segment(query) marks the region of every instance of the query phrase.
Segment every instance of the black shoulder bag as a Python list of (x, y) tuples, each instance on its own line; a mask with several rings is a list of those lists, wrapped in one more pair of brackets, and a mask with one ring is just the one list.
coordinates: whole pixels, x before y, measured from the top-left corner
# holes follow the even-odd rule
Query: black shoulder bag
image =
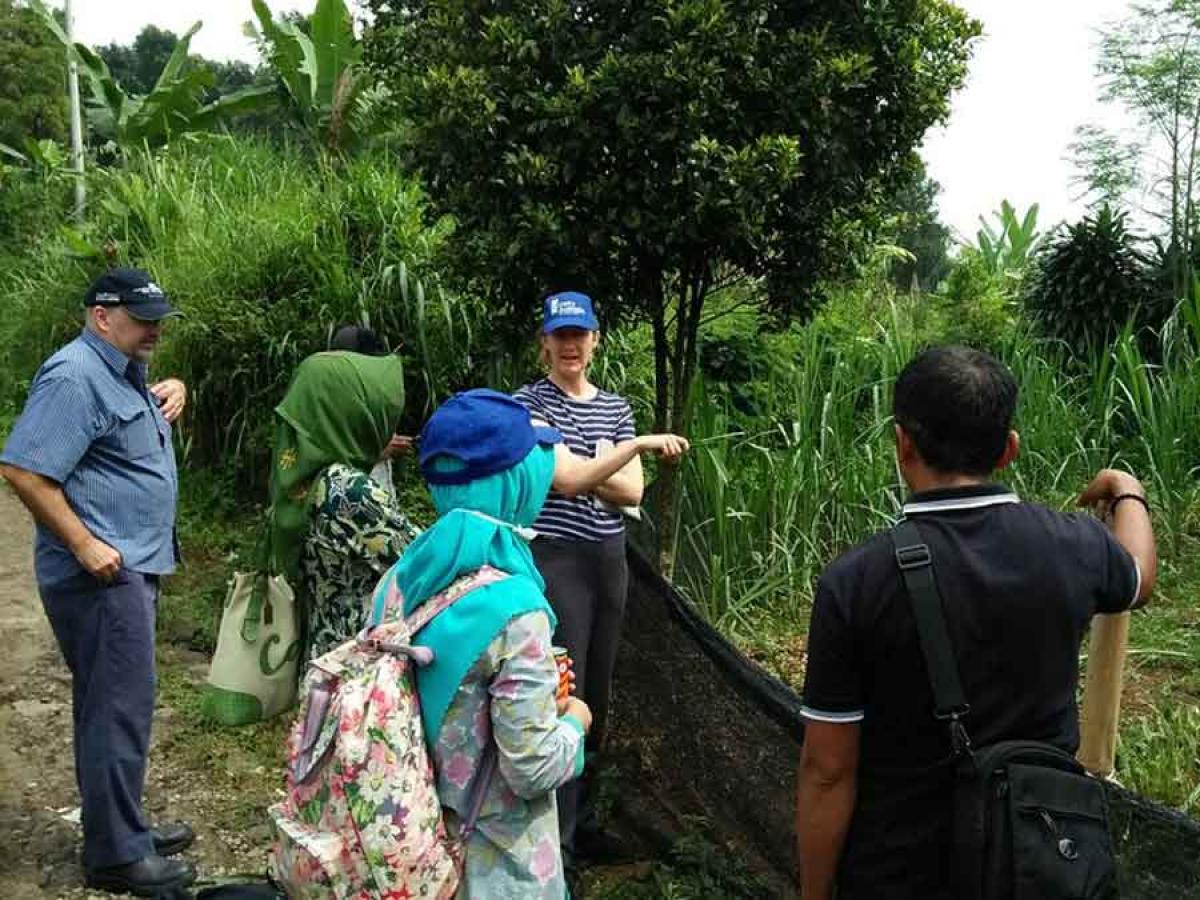
[(935, 718), (946, 723), (955, 762), (953, 867), (955, 896), (964, 900), (1107, 900), (1118, 896), (1115, 862), (1109, 828), (1107, 800), (1102, 783), (1088, 775), (1073, 757), (1052, 745), (1034, 741), (1006, 741), (974, 749), (963, 720), (971, 709), (964, 695), (936, 581), (930, 551), (914, 521), (902, 520), (891, 532), (896, 558), (911, 601), (920, 642), (934, 696)]

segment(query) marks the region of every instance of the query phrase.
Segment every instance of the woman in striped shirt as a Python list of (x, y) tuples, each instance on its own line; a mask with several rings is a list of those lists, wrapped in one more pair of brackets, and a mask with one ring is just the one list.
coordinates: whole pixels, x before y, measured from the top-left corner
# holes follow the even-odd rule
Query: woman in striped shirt
[[(621, 507), (637, 507), (645, 489), (639, 453), (654, 452), (674, 461), (687, 449), (687, 441), (672, 434), (636, 436), (631, 408), (623, 397), (598, 389), (587, 378), (588, 367), (599, 340), (598, 324), (589, 296), (570, 292), (550, 295), (545, 299), (541, 358), (550, 370), (548, 376), (521, 387), (513, 396), (530, 410), (532, 417), (562, 431), (565, 447), (560, 444), (554, 486), (534, 526), (539, 536), (531, 545), (536, 564), (546, 583), (546, 594), (559, 620), (554, 641), (565, 647), (574, 663), (576, 691), (593, 711), (593, 727), (587, 743), (598, 748), (603, 739), (628, 579)], [(582, 796), (582, 781), (573, 781), (559, 790), (558, 802), (561, 840), (568, 873), (572, 867), (576, 827)], [(587, 493), (578, 492), (583, 480), (575, 477), (576, 457), (592, 458), (612, 452), (628, 459), (623, 468)]]

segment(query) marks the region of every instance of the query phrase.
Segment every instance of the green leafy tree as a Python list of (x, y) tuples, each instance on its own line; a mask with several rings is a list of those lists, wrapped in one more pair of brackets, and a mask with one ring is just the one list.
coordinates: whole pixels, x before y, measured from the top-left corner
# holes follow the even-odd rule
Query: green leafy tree
[[(491, 0), (368, 0), (375, 24), (368, 38), (369, 59), (395, 93), (410, 132), (411, 151), (439, 208), (457, 218), (455, 258), (503, 320), (528, 335), (541, 290), (574, 284), (598, 296), (609, 323), (633, 316), (649, 321), (655, 338), (656, 427), (685, 429), (705, 302), (730, 277), (756, 279), (764, 302), (780, 319), (811, 310), (818, 282), (851, 266), (929, 127), (946, 117), (950, 93), (962, 82), (976, 26), (960, 9), (942, 0), (850, 5), (832, 0), (790, 5), (763, 0), (653, 0), (646, 2), (535, 0), (496, 3)], [(670, 477), (659, 477), (667, 509), (673, 499)]]
[(131, 45), (110, 44), (96, 48), (96, 54), (105, 61), (113, 78), (128, 92), (145, 95), (151, 92), (179, 41), (178, 36), (173, 31), (160, 29), (153, 25), (146, 25), (138, 34)]
[(1145, 149), (1141, 141), (1108, 131), (1102, 127), (1086, 123), (1076, 130), (1076, 139), (1068, 148), (1077, 170), (1073, 182), (1081, 191), (1075, 200), (1086, 200), (1091, 208), (1099, 209), (1104, 206), (1121, 207), (1137, 189), (1142, 180), (1141, 169), (1142, 158)]
[(0, 143), (22, 148), (26, 139), (65, 140), (67, 127), (67, 109), (65, 75), (62, 48), (45, 29), (35, 11), (10, 0), (0, 0)]
[(892, 282), (901, 290), (933, 291), (948, 273), (951, 266), (948, 254), (951, 243), (951, 232), (938, 218), (937, 199), (942, 187), (930, 177), (920, 159), (909, 178), (898, 191), (890, 206), (896, 218), (895, 245), (911, 253), (911, 259), (898, 259), (891, 267)]
[(209, 69), (213, 74), (215, 96), (211, 99), (254, 86), (258, 82), (255, 68), (244, 62), (236, 60), (232, 61), (216, 61), (200, 58), (199, 64)]
[(610, 324), (623, 317), (644, 317), (654, 326), (657, 371), (656, 418), (660, 427), (681, 427), (705, 299), (731, 276), (761, 278), (771, 310), (784, 316), (808, 311), (819, 280), (852, 265), (866, 242), (862, 222), (876, 224), (888, 197), (912, 170), (914, 149), (929, 126), (945, 118), (950, 94), (962, 81), (976, 25), (949, 2), (918, 0), (851, 10), (831, 0), (801, 8), (765, 2), (568, 3), (561, 0), (498, 4), (479, 0), (369, 1), (375, 24), (366, 41), (370, 63), (387, 78), (410, 129), (410, 146), (437, 203), (460, 222), (455, 253), (465, 272), (475, 273), (498, 311), (523, 331), (536, 315), (538, 291), (570, 283), (589, 288), (602, 300)]
[(1183, 297), (1193, 283), (1197, 217), (1196, 202), (1200, 138), (1200, 0), (1151, 0), (1133, 5), (1129, 17), (1111, 24), (1102, 32), (1098, 69), (1105, 82), (1104, 100), (1126, 107), (1137, 117), (1142, 132), (1130, 138), (1091, 124), (1080, 129), (1073, 150), (1080, 173), (1079, 183), (1096, 208), (1105, 205), (1135, 208), (1159, 221), (1167, 232), (1169, 276), (1176, 299)]
[(1141, 326), (1159, 326), (1171, 306), (1163, 301), (1154, 281), (1154, 270), (1139, 245), (1138, 237), (1128, 229), (1126, 215), (1105, 206), (1052, 238), (1039, 256), (1024, 293), (1024, 305), (1049, 334), (1064, 341), (1080, 354), (1095, 345), (1109, 342), (1129, 321)]

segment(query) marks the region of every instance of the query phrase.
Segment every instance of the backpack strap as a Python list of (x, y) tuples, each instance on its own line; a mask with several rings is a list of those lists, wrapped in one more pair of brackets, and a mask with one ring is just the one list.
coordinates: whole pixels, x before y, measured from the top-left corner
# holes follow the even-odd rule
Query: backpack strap
[(405, 620), (409, 630), (410, 636), (414, 636), (440, 614), (473, 591), (510, 578), (510, 574), (486, 565), (477, 570), (456, 580), (442, 591), (430, 598)]
[(459, 578), (442, 591), (432, 596), (411, 615), (402, 621), (407, 632), (407, 639), (400, 641), (378, 640), (373, 636), (381, 624), (381, 619), (390, 593), (395, 592), (399, 603), (403, 607), (403, 597), (394, 584), (394, 575), (390, 573), (381, 578), (376, 590), (373, 613), (369, 616), (367, 625), (358, 633), (357, 640), (359, 646), (379, 651), (408, 656), (417, 666), (426, 666), (433, 662), (434, 655), (431, 649), (411, 643), (416, 634), (436, 617), (474, 590), (505, 580), (512, 575), (487, 565)]
[[(447, 588), (427, 601), (405, 620), (410, 632), (410, 639), (440, 614), (471, 592), (509, 578), (510, 574), (486, 565), (475, 572), (456, 580)], [(458, 841), (461, 848), (474, 832), (488, 790), (498, 766), (498, 750), (494, 740), (489, 740), (480, 759), (480, 763), (468, 794), (466, 814), (462, 820)], [(457, 858), (463, 859), (460, 853)]]
[(962, 720), (971, 711), (963, 691), (953, 650), (946, 625), (941, 596), (936, 584), (930, 547), (924, 542), (916, 522), (904, 518), (890, 532), (897, 562), (911, 602), (920, 642), (934, 697), (935, 718), (947, 723), (954, 756), (958, 757), (971, 752), (971, 741)]
[(480, 761), (479, 769), (475, 775), (468, 797), (467, 812), (462, 821), (459, 837), (460, 844), (465, 845), (475, 830), (487, 791), (498, 768), (498, 749), (494, 740), (489, 740)]

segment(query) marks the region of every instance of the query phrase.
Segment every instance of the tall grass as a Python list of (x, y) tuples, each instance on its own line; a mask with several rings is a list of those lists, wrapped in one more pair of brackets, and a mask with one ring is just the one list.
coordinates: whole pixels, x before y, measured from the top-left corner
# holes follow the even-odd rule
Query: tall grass
[(1145, 795), (1158, 798), (1193, 816), (1200, 814), (1200, 707), (1183, 705), (1173, 708), (1153, 709), (1149, 715), (1132, 720), (1123, 727), (1118, 750), (1117, 775), (1128, 788)]
[[(913, 307), (894, 302), (874, 337), (849, 339), (812, 326), (795, 331), (786, 341), (788, 364), (775, 368), (759, 391), (769, 402), (756, 416), (740, 413), (719, 385), (699, 384), (691, 435), (696, 450), (685, 461), (677, 572), (684, 589), (717, 625), (737, 638), (766, 620), (782, 627), (805, 618), (815, 576), (836, 555), (889, 523), (898, 512), (905, 492), (895, 465), (890, 410), (893, 379), (922, 343), (938, 336), (920, 334)], [(1150, 363), (1129, 332), (1085, 367), (1074, 366), (1059, 347), (1018, 328), (997, 348), (1021, 387), (1016, 426), (1022, 437), (1021, 456), (1003, 478), (1024, 496), (1065, 509), (1098, 469), (1112, 464), (1130, 468), (1149, 485), (1159, 537), (1168, 551), (1189, 528), (1197, 494), (1194, 473), (1200, 452), (1200, 356), (1179, 337), (1164, 364)], [(1182, 310), (1173, 327), (1183, 329)]]
[(191, 462), (224, 467), (251, 487), (265, 480), (274, 406), (278, 403), (300, 358), (325, 347), (334, 327), (349, 321), (370, 325), (406, 357), (410, 424), (416, 424), (440, 397), (469, 378), (482, 352), (475, 305), (465, 298), (448, 298), (433, 277), (433, 260), (451, 226), (447, 221), (427, 223), (423, 192), (415, 179), (398, 171), (390, 157), (366, 157), (334, 170), (302, 152), (246, 139), (202, 138), (132, 159), (125, 167), (94, 174), (89, 223), (80, 231), (46, 236), (15, 272), (0, 275), (6, 298), (6, 318), (0, 325), (0, 369), (12, 380), (0, 386), (0, 410), (23, 400), (24, 384), (47, 354), (78, 331), (82, 317), (80, 300), (89, 280), (111, 262), (149, 269), (187, 315), (171, 323), (154, 365), (155, 375), (177, 374), (188, 383), (192, 396), (182, 430)]
[[(944, 335), (925, 326), (924, 311), (912, 300), (892, 302), (873, 333), (855, 335), (817, 323), (775, 340), (772, 352), (777, 361), (754, 390), (762, 405), (748, 414), (722, 385), (700, 383), (691, 435), (695, 449), (685, 460), (676, 578), (684, 590), (720, 630), (787, 680), (803, 677), (802, 646), (815, 578), (834, 556), (893, 521), (905, 492), (895, 465), (890, 407), (894, 378), (922, 343), (940, 342)], [(1200, 662), (1189, 639), (1193, 608), (1197, 495), (1196, 467), (1200, 460), (1200, 307), (1185, 303), (1158, 337), (1159, 359), (1148, 360), (1130, 329), (1082, 365), (1059, 347), (1019, 327), (992, 345), (1014, 373), (1020, 389), (1016, 426), (1022, 437), (1022, 455), (1002, 478), (1027, 498), (1066, 509), (1098, 469), (1114, 464), (1141, 476), (1149, 491), (1166, 582), (1183, 582), (1178, 592), (1165, 585), (1160, 607), (1136, 623), (1130, 644), (1135, 658), (1156, 671), (1152, 708), (1128, 712), (1122, 731), (1117, 774), (1130, 788), (1194, 814), (1200, 809), (1200, 721), (1193, 682), (1153, 660)]]
[(892, 349), (887, 338), (847, 349), (814, 330), (802, 333), (791, 369), (773, 376), (768, 393), (776, 414), (746, 419), (733, 412), (718, 391), (701, 384), (691, 434), (696, 448), (685, 463), (681, 529), (676, 554), (684, 586), (716, 623), (731, 632), (752, 624), (761, 608), (788, 619), (796, 612), (795, 598), (807, 592), (820, 567), (838, 551), (884, 523), (897, 504), (900, 492), (888, 438), (886, 382), (895, 375)]

